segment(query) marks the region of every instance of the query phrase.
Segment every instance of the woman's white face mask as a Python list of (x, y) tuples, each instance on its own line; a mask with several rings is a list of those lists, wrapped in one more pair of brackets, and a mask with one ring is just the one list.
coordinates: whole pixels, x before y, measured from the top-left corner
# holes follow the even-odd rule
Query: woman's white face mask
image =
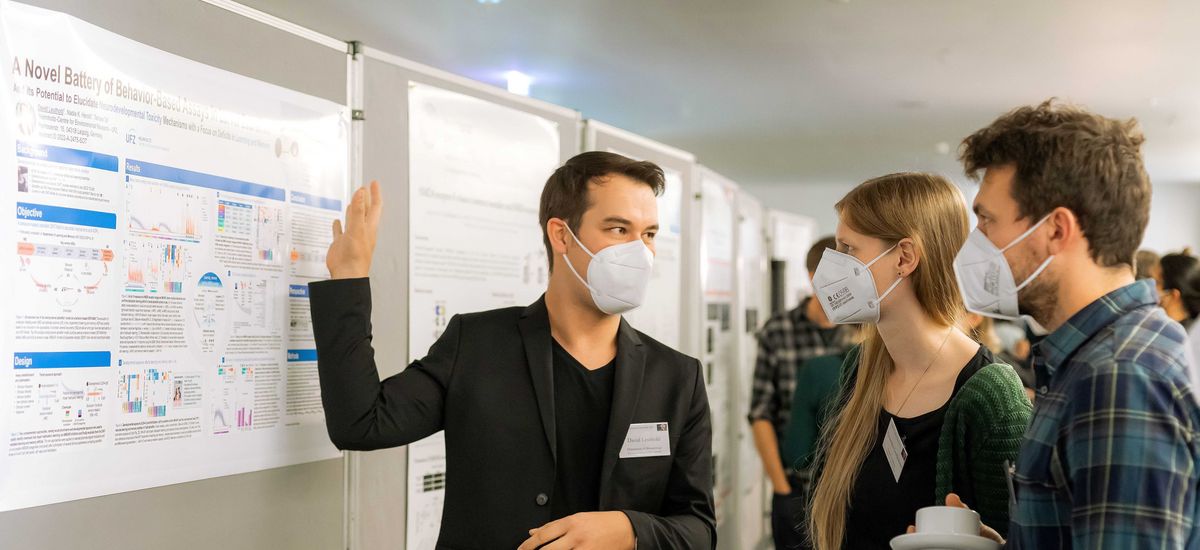
[(824, 251), (822, 259), (813, 275), (813, 283), (816, 295), (829, 320), (839, 324), (877, 323), (880, 317), (880, 304), (905, 278), (899, 277), (877, 298), (877, 289), (870, 267), (897, 248), (896, 244), (866, 264), (853, 256), (830, 249)]

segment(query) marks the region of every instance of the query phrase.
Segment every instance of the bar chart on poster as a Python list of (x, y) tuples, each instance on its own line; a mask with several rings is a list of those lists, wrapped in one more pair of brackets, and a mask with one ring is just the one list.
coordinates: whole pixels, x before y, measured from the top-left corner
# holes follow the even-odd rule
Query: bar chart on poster
[[(409, 350), (413, 360), (422, 357), (456, 314), (532, 303), (545, 291), (549, 275), (548, 258), (539, 227), (537, 206), (542, 187), (560, 160), (560, 130), (557, 123), (538, 115), (429, 85), (413, 82), (409, 84), (410, 240)], [(447, 475), (443, 433), (408, 446), (407, 550), (433, 549), (438, 536)]]
[(332, 221), (341, 216), (348, 178), (348, 113), (342, 105), (206, 66), (136, 42), (57, 12), (0, 1), (0, 58), (11, 64), (0, 72), (0, 152), (0, 172), (18, 176), (0, 191), (0, 219), (0, 242), (8, 251), (0, 268), (0, 358), (0, 511), (33, 506), (336, 457), (324, 427), (307, 299), (307, 283), (328, 277), (323, 261)]

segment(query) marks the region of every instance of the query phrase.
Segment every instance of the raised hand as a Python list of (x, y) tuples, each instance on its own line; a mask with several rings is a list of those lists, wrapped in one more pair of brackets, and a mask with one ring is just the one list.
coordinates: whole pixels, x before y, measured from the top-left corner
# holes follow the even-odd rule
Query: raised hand
[(333, 241), (328, 250), (326, 262), (332, 279), (362, 278), (368, 276), (376, 241), (383, 203), (379, 184), (373, 180), (369, 186), (364, 186), (355, 191), (346, 211), (346, 223), (344, 231), (340, 219), (333, 222)]

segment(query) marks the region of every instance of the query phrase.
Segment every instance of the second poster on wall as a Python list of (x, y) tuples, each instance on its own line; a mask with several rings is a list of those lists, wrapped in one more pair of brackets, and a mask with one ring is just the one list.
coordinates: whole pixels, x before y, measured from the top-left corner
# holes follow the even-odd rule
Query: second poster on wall
[[(538, 202), (543, 184), (559, 163), (560, 133), (556, 123), (540, 116), (453, 91), (414, 82), (409, 85), (408, 101), (410, 132), (409, 350), (414, 361), (425, 354), (455, 314), (531, 304), (546, 290), (550, 266), (538, 223)], [(432, 549), (437, 541), (446, 483), (446, 463), (442, 432), (408, 447), (408, 493), (406, 547), (410, 550)]]

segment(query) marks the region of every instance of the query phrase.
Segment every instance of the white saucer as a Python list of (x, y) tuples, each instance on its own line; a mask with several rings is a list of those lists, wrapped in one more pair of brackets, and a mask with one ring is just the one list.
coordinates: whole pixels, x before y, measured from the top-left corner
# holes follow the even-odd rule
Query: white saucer
[(897, 536), (891, 540), (890, 545), (893, 550), (998, 550), (1001, 546), (993, 540), (980, 536), (959, 534), (921, 533), (914, 533)]

